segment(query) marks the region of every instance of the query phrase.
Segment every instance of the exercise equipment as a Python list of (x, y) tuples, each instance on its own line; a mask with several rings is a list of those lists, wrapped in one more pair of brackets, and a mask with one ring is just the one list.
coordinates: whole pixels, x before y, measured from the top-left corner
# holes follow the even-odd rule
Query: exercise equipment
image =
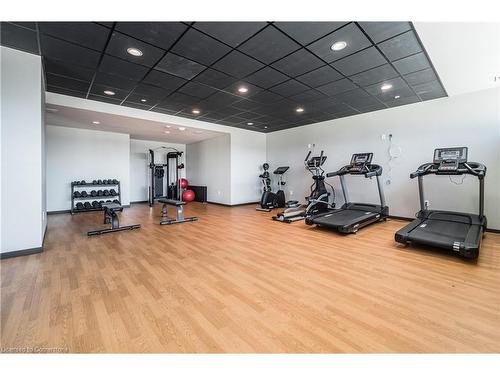
[(93, 197), (97, 196), (97, 191), (96, 190), (92, 190), (90, 193), (91, 196)]
[(104, 197), (105, 196), (109, 196), (110, 194), (109, 190), (105, 189), (103, 192)]
[(117, 194), (117, 193), (114, 189), (110, 189), (109, 192), (110, 195), (112, 196), (116, 196)]
[(91, 209), (92, 207), (90, 202), (84, 202), (84, 204), (83, 204), (85, 209)]
[[(420, 208), (416, 219), (397, 232), (394, 237), (396, 241), (405, 244), (419, 244), (454, 251), (464, 258), (473, 259), (478, 258), (483, 233), (487, 225), (487, 220), (484, 214), (484, 180), (486, 173), (486, 166), (476, 162), (467, 162), (468, 147), (455, 147), (451, 148), (435, 148), (433, 162), (421, 165), (416, 171), (410, 174), (411, 179), (418, 177)], [(455, 175), (473, 175), (479, 179), (479, 214), (437, 210), (429, 210), (425, 199), (423, 185), (423, 177), (430, 174), (451, 176)]]
[[(168, 225), (185, 222), (195, 221), (199, 218), (196, 217), (183, 217), (183, 206), (187, 203), (183, 201), (161, 198), (160, 198), (156, 201), (163, 203), (160, 224), (163, 225)], [(177, 218), (169, 218), (167, 212), (168, 205), (175, 206), (177, 211)]]
[[(182, 196), (179, 175), (179, 170), (184, 169), (184, 164), (180, 162), (183, 152), (173, 148), (163, 146), (156, 149), (149, 149), (149, 195), (148, 200), (150, 207), (153, 205), (155, 200), (162, 198), (177, 200), (180, 200)], [(163, 155), (164, 163), (157, 163), (155, 160), (155, 152), (168, 151)]]
[[(314, 225), (327, 227), (343, 233), (355, 233), (361, 228), (372, 223), (386, 219), (389, 214), (389, 209), (386, 205), (383, 188), (380, 178), (382, 174), (382, 167), (372, 163), (373, 153), (359, 153), (352, 156), (350, 164), (343, 167), (335, 172), (327, 173), (327, 177), (339, 176), (345, 203), (340, 209), (334, 209), (321, 213), (308, 216), (305, 221), (307, 225)], [(347, 187), (345, 181), (345, 175), (361, 175), (367, 178), (376, 177), (377, 185), (379, 194), (380, 204), (358, 203), (351, 203), (349, 197)]]
[(80, 198), (81, 196), (81, 195), (80, 191), (75, 191), (73, 194), (74, 198)]
[(81, 191), (80, 193), (82, 198), (88, 197), (88, 195), (87, 191)]
[(256, 210), (261, 211), (270, 212), (272, 209), (285, 207), (285, 195), (282, 187), (287, 183), (283, 181), (283, 174), (290, 168), (287, 166), (279, 167), (272, 173), (278, 176), (278, 189), (276, 193), (272, 192), (271, 181), (270, 176), (268, 171), (269, 167), (269, 163), (264, 163), (262, 167), (264, 172), (258, 176), (261, 178), (263, 185), (263, 191), (260, 202), (260, 207), (257, 207)]
[(102, 206), (104, 210), (104, 224), (111, 224), (111, 228), (91, 231), (87, 232), (88, 236), (97, 235), (114, 232), (126, 230), (140, 229), (141, 225), (140, 224), (136, 224), (125, 226), (120, 227), (119, 223), (119, 219), (117, 213), (123, 211), (123, 207), (116, 203), (103, 203)]
[(77, 204), (76, 202), (76, 209), (79, 210), (83, 210), (84, 208), (84, 206), (82, 202), (78, 202)]
[(188, 180), (184, 178), (180, 178), (179, 182), (180, 188), (185, 189), (188, 187)]
[[(306, 207), (304, 208), (296, 201), (288, 201), (288, 208), (272, 217), (273, 220), (287, 223), (291, 223), (296, 221), (303, 220), (305, 217), (327, 211), (335, 207), (335, 192), (333, 186), (325, 182), (324, 170), (322, 167), (328, 157), (324, 155), (324, 151), (321, 151), (320, 156), (315, 156), (311, 157), (312, 151), (310, 150), (306, 156), (304, 163), (305, 167), (312, 175), (313, 183), (310, 187), (310, 195), (305, 198), (307, 203)], [(326, 185), (330, 186), (331, 193), (327, 190)]]
[(191, 190), (188, 189), (188, 190), (183, 191), (182, 198), (182, 200), (186, 202), (190, 202), (194, 200), (195, 198), (195, 193)]

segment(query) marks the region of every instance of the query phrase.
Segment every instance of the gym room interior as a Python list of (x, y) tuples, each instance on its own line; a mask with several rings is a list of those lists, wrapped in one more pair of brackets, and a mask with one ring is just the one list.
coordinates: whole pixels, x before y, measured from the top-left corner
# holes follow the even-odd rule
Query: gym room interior
[(499, 22), (431, 22), (399, 17), (386, 21), (355, 16), (329, 20), (272, 18), (264, 14), (251, 20), (186, 20), (185, 16), (163, 21), (94, 17), (109, 20), (2, 20), (1, 35), (1, 353), (322, 353), (326, 354), (417, 353), (498, 353), (500, 349), (500, 119)]

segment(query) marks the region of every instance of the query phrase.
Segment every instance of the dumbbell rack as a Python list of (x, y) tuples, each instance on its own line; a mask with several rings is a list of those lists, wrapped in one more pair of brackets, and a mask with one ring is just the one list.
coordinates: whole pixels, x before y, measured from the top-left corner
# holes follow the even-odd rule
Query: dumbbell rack
[[(96, 201), (111, 199), (109, 198), (117, 199), (121, 202), (121, 193), (120, 180), (116, 183), (106, 184), (101, 184), (87, 183), (83, 184), (71, 182), (71, 214), (83, 212), (98, 211), (102, 210), (102, 208), (76, 209), (75, 204), (80, 201), (89, 201), (98, 200)], [(108, 187), (109, 189), (115, 187), (117, 188), (117, 195), (111, 196), (90, 196), (90, 194), (86, 197), (74, 197), (74, 193), (76, 190), (81, 191), (87, 190), (85, 189), (90, 187)]]

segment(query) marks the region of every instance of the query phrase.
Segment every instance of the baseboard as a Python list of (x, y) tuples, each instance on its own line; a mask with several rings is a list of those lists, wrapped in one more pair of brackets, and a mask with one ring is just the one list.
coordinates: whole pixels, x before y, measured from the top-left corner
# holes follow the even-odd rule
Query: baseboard
[(142, 200), (140, 201), (131, 201), (130, 204), (137, 204), (144, 203), (148, 203), (148, 200)]
[(21, 256), (30, 255), (43, 252), (43, 247), (38, 247), (36, 248), (35, 248), (20, 250), (3, 253), (0, 254), (0, 259), (4, 259)]
[(69, 213), (72, 211), (70, 210), (58, 210), (56, 211), (49, 211), (48, 210), (47, 215), (62, 214), (65, 213)]
[(259, 204), (259, 202), (258, 201), (254, 202), (241, 203), (232, 205), (231, 204), (227, 204), (216, 202), (207, 201), (206, 203), (223, 206), (228, 207), (235, 207), (239, 206), (252, 205)]

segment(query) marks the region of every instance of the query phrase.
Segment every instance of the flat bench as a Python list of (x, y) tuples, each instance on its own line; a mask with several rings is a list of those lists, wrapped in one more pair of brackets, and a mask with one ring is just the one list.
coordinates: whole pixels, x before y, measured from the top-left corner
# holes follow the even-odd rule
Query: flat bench
[(119, 223), (119, 219), (117, 213), (123, 211), (123, 207), (117, 203), (103, 203), (102, 205), (104, 212), (104, 224), (111, 224), (111, 228), (104, 229), (91, 231), (87, 232), (88, 236), (97, 235), (114, 232), (126, 230), (131, 230), (140, 228), (141, 226), (140, 224), (136, 224), (127, 226), (120, 227)]
[[(195, 221), (199, 218), (196, 217), (183, 217), (183, 207), (187, 203), (184, 201), (175, 200), (171, 199), (161, 198), (156, 201), (163, 203), (160, 224), (163, 225), (168, 225), (185, 222)], [(169, 205), (177, 207), (177, 218), (172, 218), (168, 217), (167, 212), (167, 208)]]

